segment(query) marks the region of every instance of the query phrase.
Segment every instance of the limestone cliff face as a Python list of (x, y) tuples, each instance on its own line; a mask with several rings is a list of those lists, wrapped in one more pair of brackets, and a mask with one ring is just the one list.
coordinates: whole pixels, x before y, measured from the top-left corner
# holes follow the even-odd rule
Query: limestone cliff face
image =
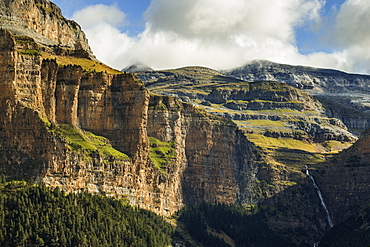
[[(148, 195), (148, 191), (156, 189), (146, 179), (147, 174), (143, 172), (147, 164), (147, 138), (145, 132), (146, 110), (149, 97), (147, 92), (138, 83), (132, 74), (112, 76), (102, 73), (94, 75), (82, 73), (82, 69), (77, 66), (58, 67), (54, 60), (44, 60), (37, 54), (39, 46), (33, 42), (17, 42), (16, 37), (9, 32), (1, 30), (0, 34), (1, 88), (0, 105), (2, 110), (0, 118), (1, 124), (1, 161), (2, 169), (9, 177), (42, 180), (48, 185), (62, 187), (65, 191), (87, 190), (122, 197), (126, 197), (136, 205), (145, 204), (139, 200), (141, 194)], [(87, 128), (93, 131), (99, 129), (96, 133), (107, 137), (114, 136), (111, 142), (117, 149), (130, 154), (130, 159), (110, 152), (100, 152), (90, 147), (84, 148), (74, 141), (76, 136), (84, 141), (88, 141), (87, 135), (80, 128)], [(108, 116), (106, 122), (98, 113), (98, 97), (103, 94), (107, 95), (102, 112)], [(100, 122), (105, 122), (106, 128), (88, 121), (95, 117)], [(89, 83), (97, 87), (106, 84), (105, 90), (96, 90), (89, 87)], [(74, 132), (70, 129), (61, 129), (61, 124), (67, 124), (74, 127)], [(141, 190), (137, 188), (138, 184), (148, 185), (149, 189)], [(94, 78), (108, 78), (97, 84), (93, 83)], [(32, 44), (32, 50), (27, 47), (19, 47), (24, 44)], [(149, 202), (145, 207), (149, 208), (156, 203)], [(98, 146), (103, 144), (109, 140), (100, 140)], [(163, 210), (162, 206), (157, 211)]]
[(189, 125), (189, 133), (185, 140), (186, 142), (186, 153), (189, 164), (185, 171), (183, 186), (185, 201), (190, 204), (194, 204), (204, 202), (216, 203), (217, 202), (225, 203), (248, 204), (255, 204), (259, 199), (254, 190), (258, 187), (257, 183), (260, 166), (263, 161), (257, 149), (250, 143), (246, 139), (243, 133), (239, 130), (230, 122), (224, 120), (214, 119), (211, 121), (204, 121), (206, 117), (196, 112), (197, 115)]
[[(93, 57), (84, 35), (77, 24), (62, 17), (59, 8), (47, 0), (30, 0), (20, 1), (8, 0), (0, 3), (1, 30), (0, 35), (1, 86), (0, 107), (0, 158), (1, 170), (12, 178), (24, 178), (43, 182), (52, 187), (59, 187), (66, 191), (86, 190), (91, 192), (126, 198), (130, 203), (163, 214), (170, 214), (181, 208), (185, 203), (213, 202), (234, 203), (254, 203), (262, 197), (254, 191), (260, 191), (258, 183), (259, 166), (266, 163), (257, 149), (247, 141), (236, 125), (226, 120), (211, 116), (177, 100), (166, 97), (151, 96), (133, 74), (112, 75), (105, 72), (89, 72), (76, 65), (59, 66), (54, 59), (43, 59), (40, 52), (81, 57)], [(261, 179), (270, 178), (265, 171)]]
[[(149, 105), (147, 130), (148, 136), (156, 138), (163, 142), (173, 143), (177, 159), (170, 161), (162, 168), (164, 172), (160, 181), (164, 184), (169, 183), (168, 189), (172, 190), (171, 198), (179, 200), (184, 204), (196, 204), (204, 202), (213, 203), (220, 203), (253, 204), (257, 203), (267, 196), (270, 196), (286, 188), (275, 186), (274, 181), (289, 178), (289, 173), (282, 170), (276, 171), (264, 156), (262, 152), (246, 139), (244, 135), (232, 121), (210, 115), (204, 111), (195, 108), (189, 104), (181, 102), (171, 97), (163, 96), (151, 96)], [(271, 186), (264, 189), (259, 180), (263, 180)]]
[[(350, 143), (358, 138), (348, 131), (342, 121), (332, 117), (329, 113), (329, 108), (324, 107), (318, 100), (305, 91), (286, 84), (273, 81), (246, 82), (225, 76), (214, 70), (202, 67), (185, 67), (183, 68), (160, 71), (153, 71), (139, 72), (138, 76), (142, 79), (149, 90), (154, 93), (176, 97), (204, 109), (211, 114), (232, 120), (248, 134), (255, 134), (278, 139), (287, 138), (302, 141), (306, 143), (316, 143), (319, 149), (323, 150), (328, 148), (327, 142), (336, 141)], [(250, 138), (255, 140), (255, 135)], [(339, 149), (344, 148), (339, 145)]]
[(0, 27), (4, 29), (11, 30), (14, 34), (31, 37), (49, 51), (53, 51), (60, 54), (64, 54), (75, 55), (83, 57), (93, 57), (93, 56), (84, 33), (81, 30), (80, 26), (75, 22), (64, 18), (59, 7), (47, 0), (6, 0), (0, 2)]
[(259, 82), (257, 83), (252, 83), (247, 86), (231, 89), (213, 89), (211, 93), (205, 99), (216, 104), (224, 104), (229, 101), (229, 103), (224, 106), (239, 110), (260, 110), (283, 109), (289, 109), (301, 111), (306, 110), (312, 110), (320, 112), (323, 112), (324, 110), (320, 103), (314, 100), (311, 95), (303, 91), (290, 87), (286, 85), (274, 82)]
[[(267, 195), (271, 195), (285, 188), (274, 185), (274, 179), (286, 175), (268, 171), (271, 167), (257, 148), (246, 140), (245, 136), (232, 121), (210, 115), (174, 98), (150, 95), (135, 75), (126, 73), (114, 75), (103, 72), (84, 72), (81, 67), (73, 65), (59, 66), (55, 60), (44, 59), (39, 55), (40, 47), (32, 38), (22, 37), (22, 43), (10, 31), (1, 30), (0, 35), (1, 86), (0, 107), (0, 156), (1, 170), (12, 178), (22, 178), (41, 181), (52, 187), (59, 187), (66, 191), (76, 191), (83, 190), (127, 199), (131, 204), (152, 210), (163, 215), (172, 214), (187, 203), (213, 202), (249, 204), (256, 203)], [(259, 180), (265, 180), (271, 185), (264, 196), (261, 192), (262, 188)]]
[[(187, 204), (196, 204), (204, 202), (215, 203), (222, 203), (253, 204), (263, 197), (256, 192), (260, 189), (258, 183), (263, 165), (268, 166), (261, 153), (254, 145), (247, 141), (244, 135), (233, 122), (210, 115), (192, 106), (169, 97), (151, 96), (148, 121), (148, 135), (166, 142), (176, 142), (176, 161), (166, 166), (166, 171), (178, 171), (168, 176), (178, 182), (183, 202)], [(273, 176), (269, 175), (268, 180)]]

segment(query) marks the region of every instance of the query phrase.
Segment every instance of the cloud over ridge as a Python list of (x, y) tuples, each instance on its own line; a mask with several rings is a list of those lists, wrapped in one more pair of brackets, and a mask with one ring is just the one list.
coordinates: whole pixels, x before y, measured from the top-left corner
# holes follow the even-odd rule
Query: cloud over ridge
[[(162, 0), (153, 0), (144, 15), (146, 21), (145, 30), (136, 37), (132, 37), (121, 31), (127, 22), (125, 13), (114, 6), (100, 5), (89, 6), (75, 13), (72, 18), (80, 23), (86, 33), (93, 51), (98, 58), (110, 65), (119, 69), (136, 62), (141, 62), (157, 69), (178, 67), (190, 65), (200, 65), (220, 69), (224, 69), (240, 66), (254, 59), (265, 59), (283, 63), (308, 65), (320, 67), (329, 67), (356, 72), (367, 71), (367, 65), (370, 65), (370, 58), (361, 54), (364, 48), (370, 54), (370, 48), (366, 45), (370, 39), (370, 34), (365, 30), (370, 24), (370, 18), (367, 14), (370, 9), (370, 4), (364, 0), (346, 0), (332, 20), (334, 29), (329, 32), (335, 39), (335, 49), (330, 52), (318, 52), (304, 55), (299, 52), (296, 39), (296, 29), (302, 26), (318, 23), (321, 19), (322, 10), (325, 4), (325, 0), (190, 0), (184, 1)], [(356, 11), (363, 14), (356, 19), (352, 17)], [(359, 36), (363, 42), (358, 41)], [(357, 24), (357, 28), (352, 27)]]

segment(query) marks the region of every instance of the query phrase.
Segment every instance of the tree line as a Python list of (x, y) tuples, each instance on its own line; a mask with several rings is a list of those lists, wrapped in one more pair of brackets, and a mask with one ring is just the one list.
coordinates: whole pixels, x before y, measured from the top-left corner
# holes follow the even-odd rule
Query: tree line
[(99, 195), (94, 195), (84, 192), (66, 194), (58, 189), (50, 189), (43, 185), (36, 185), (21, 181), (0, 181), (0, 246), (128, 246), (157, 247), (170, 245), (174, 228), (161, 217), (152, 212), (133, 207), (121, 200), (117, 200)]

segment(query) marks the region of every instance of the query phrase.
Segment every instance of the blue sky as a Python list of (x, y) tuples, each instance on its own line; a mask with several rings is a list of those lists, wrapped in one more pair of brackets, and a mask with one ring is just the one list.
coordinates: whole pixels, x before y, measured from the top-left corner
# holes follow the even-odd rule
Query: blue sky
[(129, 31), (132, 35), (136, 35), (141, 32), (142, 32), (145, 26), (145, 22), (143, 18), (143, 13), (146, 11), (150, 4), (151, 0), (122, 0), (118, 1), (112, 0), (52, 0), (52, 2), (58, 5), (62, 9), (63, 15), (67, 18), (71, 19), (75, 12), (92, 5), (102, 4), (110, 6), (116, 6), (125, 13), (130, 24), (120, 30), (124, 32)]
[[(301, 53), (306, 54), (319, 51), (330, 52), (334, 49), (328, 44), (324, 44), (326, 43), (320, 39), (321, 35), (320, 31), (315, 31), (313, 26), (308, 25), (296, 29), (296, 33), (297, 45)], [(346, 0), (327, 0), (323, 6), (322, 10), (322, 17), (327, 18), (339, 9), (339, 8)]]
[(61, 9), (65, 17), (76, 20), (82, 27), (97, 58), (111, 66), (120, 69), (134, 63), (143, 63), (157, 69), (170, 68), (191, 65), (199, 65), (219, 69), (226, 69), (243, 65), (254, 59), (265, 59), (277, 62), (339, 69), (351, 72), (370, 73), (370, 49), (366, 42), (370, 40), (366, 27), (370, 25), (370, 1), (366, 0), (218, 0), (92, 0), (53, 0)]

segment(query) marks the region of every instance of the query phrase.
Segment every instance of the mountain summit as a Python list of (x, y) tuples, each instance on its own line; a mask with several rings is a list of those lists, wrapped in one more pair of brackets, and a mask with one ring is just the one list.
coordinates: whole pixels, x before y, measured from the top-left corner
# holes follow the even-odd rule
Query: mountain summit
[(266, 80), (284, 83), (297, 88), (302, 89), (309, 93), (319, 100), (325, 106), (328, 116), (340, 119), (350, 128), (354, 130), (364, 130), (370, 127), (370, 75), (351, 74), (336, 70), (316, 68), (304, 66), (297, 66), (275, 63), (263, 60), (255, 60), (247, 65), (227, 71), (222, 71), (225, 75), (248, 82)]
[(136, 63), (134, 64), (129, 66), (123, 69), (122, 70), (122, 71), (132, 73), (143, 72), (148, 71), (152, 71), (154, 70), (150, 67), (141, 63)]

